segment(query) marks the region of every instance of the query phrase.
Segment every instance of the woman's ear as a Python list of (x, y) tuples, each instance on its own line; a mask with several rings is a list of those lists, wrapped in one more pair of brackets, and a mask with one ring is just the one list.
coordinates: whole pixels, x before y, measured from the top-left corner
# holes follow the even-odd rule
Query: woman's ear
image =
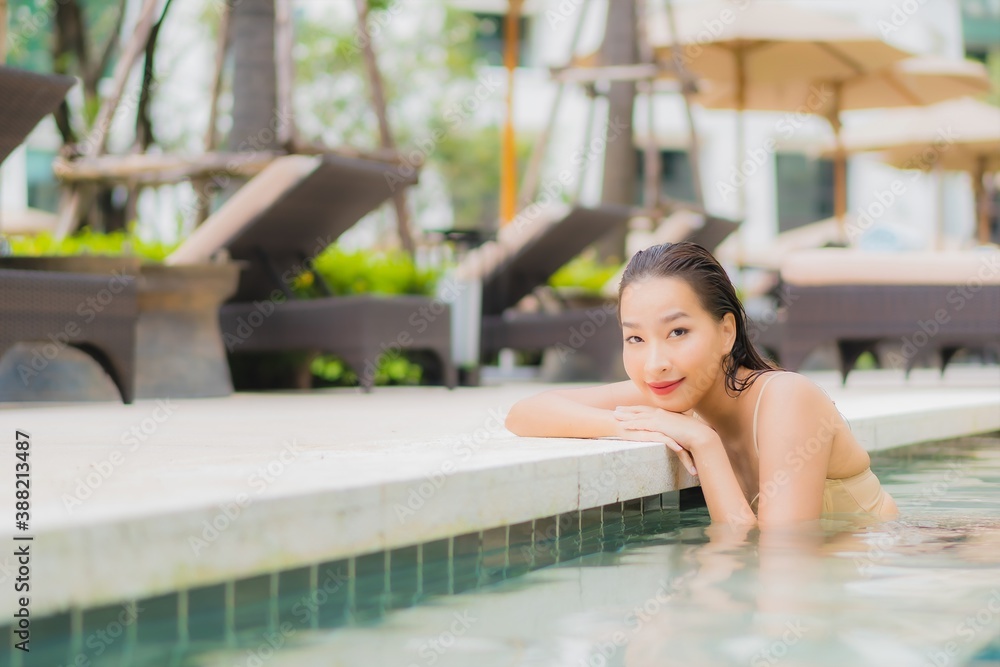
[(731, 352), (736, 340), (736, 327), (735, 316), (731, 313), (727, 312), (723, 316), (721, 323), (723, 338), (723, 353), (728, 355)]

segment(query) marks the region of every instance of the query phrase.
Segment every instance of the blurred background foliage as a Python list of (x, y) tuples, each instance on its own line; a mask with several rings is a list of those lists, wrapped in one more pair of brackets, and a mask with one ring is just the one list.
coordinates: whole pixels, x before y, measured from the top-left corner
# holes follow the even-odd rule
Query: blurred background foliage
[(155, 241), (145, 241), (135, 234), (134, 222), (128, 231), (119, 230), (111, 233), (98, 233), (86, 228), (77, 233), (58, 240), (49, 231), (32, 236), (15, 236), (9, 238), (10, 248), (13, 255), (29, 256), (51, 256), (92, 255), (137, 257), (150, 262), (160, 262), (176, 248), (178, 244), (168, 244)]

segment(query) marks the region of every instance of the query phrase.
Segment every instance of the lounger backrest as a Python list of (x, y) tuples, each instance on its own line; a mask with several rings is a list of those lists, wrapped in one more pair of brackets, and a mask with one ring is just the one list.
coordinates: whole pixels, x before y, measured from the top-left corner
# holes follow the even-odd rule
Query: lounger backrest
[(59, 75), (45, 75), (0, 65), (0, 98), (3, 102), (0, 106), (0, 164), (4, 161), (15, 148), (20, 145), (44, 116), (56, 109), (76, 80), (72, 77)]
[(458, 272), (464, 278), (478, 277), (482, 282), (482, 311), (484, 315), (498, 315), (539, 286), (546, 284), (551, 275), (593, 243), (613, 231), (623, 229), (627, 224), (631, 214), (627, 206), (603, 205), (595, 208), (558, 206), (545, 208), (528, 208), (509, 224), (502, 228), (497, 240), (479, 247), (464, 258)]
[(397, 190), (417, 182), (415, 170), (407, 170), (405, 177), (397, 165), (368, 159), (329, 154), (322, 156), (288, 156), (279, 158), (246, 184), (202, 224), (166, 261), (170, 264), (182, 264), (208, 261), (223, 248), (231, 258), (246, 262), (235, 301), (266, 297), (296, 275), (307, 259), (313, 258), (362, 218), (380, 205)]
[[(974, 286), (977, 290), (984, 285), (1000, 285), (1000, 250), (989, 248), (978, 250), (935, 252), (929, 251), (891, 252), (862, 251), (851, 249), (828, 248), (792, 252), (781, 265), (781, 278), (785, 283), (802, 286), (857, 285), (953, 285), (957, 287)], [(942, 307), (950, 308), (952, 304), (941, 303)]]

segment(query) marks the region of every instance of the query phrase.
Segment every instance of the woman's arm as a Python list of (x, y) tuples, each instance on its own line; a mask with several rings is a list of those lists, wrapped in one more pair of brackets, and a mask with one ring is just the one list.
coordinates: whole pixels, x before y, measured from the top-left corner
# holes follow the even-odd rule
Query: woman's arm
[(758, 425), (760, 498), (758, 509), (758, 521), (762, 527), (769, 525), (786, 525), (820, 519), (824, 490), (834, 438), (838, 430), (846, 426), (829, 397), (809, 379), (797, 374), (787, 373), (772, 382), (761, 402)]
[(714, 434), (698, 444), (691, 449), (698, 470), (700, 482), (712, 522), (725, 522), (735, 527), (754, 525), (757, 519), (745, 497), (735, 473), (728, 455), (718, 435)]
[[(693, 459), (693, 466), (697, 471), (708, 509), (713, 522), (726, 522), (735, 527), (753, 525), (756, 519), (743, 493), (725, 448), (718, 434), (707, 424), (691, 416), (645, 406), (625, 409), (615, 412), (627, 431), (647, 431), (667, 437), (669, 446), (683, 448)], [(679, 453), (685, 461), (685, 456)]]
[(630, 380), (601, 386), (573, 389), (551, 390), (520, 400), (512, 406), (505, 421), (505, 427), (518, 436), (589, 438), (612, 436), (622, 437), (622, 429), (612, 413), (616, 407), (643, 404), (643, 396)]

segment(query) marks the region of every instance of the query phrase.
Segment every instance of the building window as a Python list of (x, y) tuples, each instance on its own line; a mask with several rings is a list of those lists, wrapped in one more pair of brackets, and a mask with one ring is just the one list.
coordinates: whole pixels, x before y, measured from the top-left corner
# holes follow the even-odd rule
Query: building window
[(54, 213), (58, 211), (59, 197), (59, 185), (52, 171), (52, 164), (57, 152), (27, 148), (26, 156), (27, 203), (29, 207)]
[(834, 213), (834, 172), (832, 159), (812, 159), (801, 153), (777, 153), (775, 157), (777, 197), (778, 231), (782, 232), (832, 217)]
[[(476, 30), (475, 35), (475, 45), (477, 53), (481, 58), (485, 59), (488, 65), (497, 66), (504, 66), (504, 43), (506, 35), (506, 15), (502, 14), (484, 13), (474, 12)], [(528, 18), (522, 15), (518, 21), (518, 64), (522, 66), (528, 63), (530, 55), (528, 47), (528, 37), (529, 23)]]
[(960, 4), (961, 8), (963, 33), (967, 57), (986, 62), (989, 53), (1000, 49), (1000, 4), (1000, 0), (961, 0)]
[[(691, 165), (687, 151), (673, 150), (661, 150), (660, 155), (660, 193), (674, 199), (690, 202), (695, 202), (695, 192)], [(637, 148), (636, 153), (637, 166), (636, 173), (635, 203), (639, 206), (643, 204), (645, 161), (644, 151)]]

